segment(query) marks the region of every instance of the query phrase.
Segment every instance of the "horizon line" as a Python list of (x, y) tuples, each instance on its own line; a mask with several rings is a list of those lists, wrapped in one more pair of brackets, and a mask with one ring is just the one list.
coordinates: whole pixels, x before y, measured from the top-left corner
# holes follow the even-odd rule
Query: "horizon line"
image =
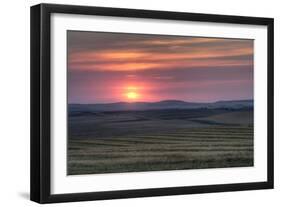
[(233, 101), (254, 101), (253, 97), (252, 99), (234, 99), (224, 100), (226, 99), (219, 100), (208, 102), (199, 102), (187, 101), (176, 99), (165, 99), (158, 101), (150, 102), (152, 101), (137, 101), (133, 102), (125, 101), (107, 102), (95, 103), (66, 103), (69, 105), (85, 105), (102, 104), (107, 104), (124, 103), (132, 104), (135, 103), (156, 103), (168, 101), (175, 101), (188, 103), (201, 104), (208, 104), (220, 102)]

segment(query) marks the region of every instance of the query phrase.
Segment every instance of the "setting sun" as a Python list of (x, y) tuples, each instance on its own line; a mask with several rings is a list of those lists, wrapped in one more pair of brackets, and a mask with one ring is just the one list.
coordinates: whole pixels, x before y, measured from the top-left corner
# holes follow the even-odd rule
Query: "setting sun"
[(128, 99), (133, 100), (137, 99), (139, 95), (135, 92), (129, 92), (126, 94)]

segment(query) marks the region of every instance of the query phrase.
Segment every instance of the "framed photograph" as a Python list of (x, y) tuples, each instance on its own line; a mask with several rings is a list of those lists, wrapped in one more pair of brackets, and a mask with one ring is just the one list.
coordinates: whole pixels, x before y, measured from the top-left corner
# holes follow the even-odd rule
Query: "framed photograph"
[(159, 11), (62, 5), (41, 4), (31, 7), (31, 200), (42, 203), (94, 200), (202, 193), (273, 188), (273, 19), (269, 18), (186, 13)]

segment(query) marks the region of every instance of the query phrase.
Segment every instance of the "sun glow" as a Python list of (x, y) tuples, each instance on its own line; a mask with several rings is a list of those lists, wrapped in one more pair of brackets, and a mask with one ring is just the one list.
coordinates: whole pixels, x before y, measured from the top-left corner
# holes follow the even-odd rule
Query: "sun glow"
[(129, 100), (135, 100), (140, 96), (135, 92), (128, 92), (126, 95)]

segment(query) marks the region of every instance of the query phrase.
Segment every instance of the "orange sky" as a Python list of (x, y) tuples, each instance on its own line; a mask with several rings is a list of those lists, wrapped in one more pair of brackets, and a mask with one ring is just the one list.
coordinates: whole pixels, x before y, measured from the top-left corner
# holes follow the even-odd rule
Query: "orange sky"
[(220, 100), (253, 99), (253, 40), (206, 38), (173, 36), (112, 33), (68, 31), (68, 79), (69, 103), (103, 103), (125, 101), (159, 101), (169, 99), (173, 99), (197, 102), (210, 102)]

